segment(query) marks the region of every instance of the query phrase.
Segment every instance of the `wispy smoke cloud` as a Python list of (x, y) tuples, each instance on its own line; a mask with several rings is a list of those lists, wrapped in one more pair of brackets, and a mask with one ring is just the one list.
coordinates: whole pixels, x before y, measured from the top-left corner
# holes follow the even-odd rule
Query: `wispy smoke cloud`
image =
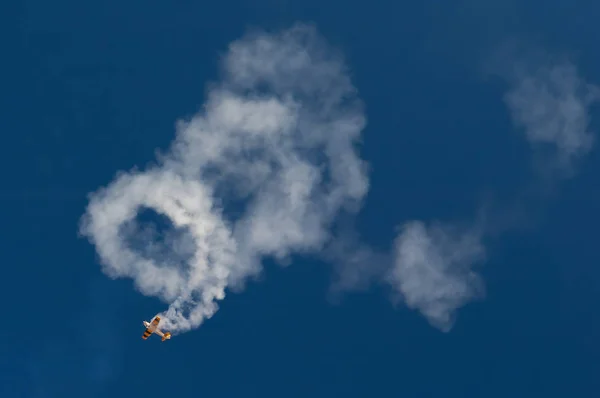
[[(541, 156), (538, 163), (539, 177), (554, 179), (558, 173), (564, 176), (571, 174), (576, 160), (590, 152), (594, 141), (593, 134), (588, 130), (590, 107), (599, 97), (600, 91), (580, 78), (575, 67), (565, 60), (557, 61), (539, 54), (534, 58), (504, 58), (501, 63), (501, 74), (511, 86), (504, 98), (516, 127), (523, 129), (537, 156)], [(416, 220), (405, 224), (395, 242), (395, 262), (385, 279), (403, 299), (407, 307), (418, 309), (431, 324), (443, 331), (450, 330), (454, 322), (456, 310), (472, 300), (483, 297), (485, 290), (483, 279), (475, 272), (475, 267), (482, 264), (486, 257), (486, 250), (482, 242), (483, 237), (487, 234), (489, 225), (460, 229), (450, 224), (427, 226)]]
[(591, 104), (600, 98), (598, 87), (588, 84), (579, 77), (576, 67), (566, 60), (550, 64), (541, 65), (529, 60), (515, 63), (509, 78), (512, 86), (505, 99), (515, 125), (523, 129), (527, 139), (535, 150), (549, 150), (554, 164), (544, 164), (544, 167), (556, 167), (565, 172), (570, 172), (576, 159), (588, 154), (594, 144), (594, 136), (588, 129), (590, 119), (589, 114)]
[(485, 249), (481, 241), (481, 233), (475, 229), (463, 230), (451, 225), (426, 225), (419, 221), (405, 223), (395, 242), (395, 262), (387, 278), (389, 282), (401, 296), (408, 307), (418, 309), (427, 319), (431, 325), (448, 332), (454, 324), (456, 310), (472, 299), (483, 297), (484, 285), (482, 278), (474, 271), (474, 267), (485, 260)]
[[(365, 123), (362, 105), (348, 76), (341, 56), (321, 39), (313, 27), (298, 25), (277, 34), (254, 32), (231, 44), (222, 62), (223, 80), (211, 88), (202, 111), (189, 120), (179, 122), (174, 144), (157, 166), (144, 171), (121, 173), (106, 187), (92, 194), (80, 231), (95, 245), (105, 271), (111, 277), (130, 277), (143, 294), (156, 296), (170, 304), (164, 316), (168, 330), (182, 332), (197, 327), (218, 310), (217, 301), (223, 299), (228, 288), (241, 287), (248, 278), (260, 272), (262, 256), (272, 256), (283, 261), (290, 253), (319, 250), (329, 239), (329, 227), (340, 210), (357, 211), (368, 187), (365, 165), (354, 149)], [(168, 239), (158, 243), (146, 229), (141, 240), (138, 213), (146, 207), (169, 218), (172, 225)]]

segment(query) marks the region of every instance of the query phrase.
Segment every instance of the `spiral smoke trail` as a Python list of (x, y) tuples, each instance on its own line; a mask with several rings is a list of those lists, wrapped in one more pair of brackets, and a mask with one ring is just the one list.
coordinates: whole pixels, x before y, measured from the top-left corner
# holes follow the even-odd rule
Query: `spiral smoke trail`
[[(291, 29), (274, 34), (253, 32), (232, 43), (222, 61), (222, 80), (211, 87), (201, 112), (186, 121), (179, 121), (175, 139), (169, 151), (156, 165), (145, 170), (120, 173), (109, 185), (92, 194), (80, 230), (95, 246), (106, 274), (112, 277), (129, 277), (143, 294), (158, 297), (170, 305), (162, 315), (166, 328), (177, 334), (198, 327), (218, 310), (218, 301), (224, 299), (227, 288), (241, 288), (248, 278), (259, 273), (263, 256), (285, 261), (287, 255), (319, 250), (328, 241), (330, 225), (340, 210), (357, 211), (368, 189), (366, 166), (354, 149), (366, 122), (362, 105), (347, 74), (342, 57), (322, 40), (313, 26), (295, 25)], [(142, 228), (138, 215), (148, 209), (168, 218), (172, 227), (159, 237), (151, 227)]]

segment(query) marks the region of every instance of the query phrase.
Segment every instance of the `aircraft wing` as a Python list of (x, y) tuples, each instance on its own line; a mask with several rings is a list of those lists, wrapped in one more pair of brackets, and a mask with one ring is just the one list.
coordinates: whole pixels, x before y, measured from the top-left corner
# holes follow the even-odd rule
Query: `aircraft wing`
[(142, 337), (144, 340), (148, 338), (152, 333), (152, 332), (148, 327), (143, 334)]
[(152, 325), (154, 326), (158, 326), (158, 325), (160, 321), (161, 320), (159, 316), (155, 316), (151, 322)]

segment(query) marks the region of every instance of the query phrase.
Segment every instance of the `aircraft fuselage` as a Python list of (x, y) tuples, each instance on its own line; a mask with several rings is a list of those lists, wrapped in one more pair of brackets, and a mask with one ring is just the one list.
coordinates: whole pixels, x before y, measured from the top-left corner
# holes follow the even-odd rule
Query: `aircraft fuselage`
[(158, 327), (160, 320), (160, 316), (156, 316), (150, 321), (152, 322), (143, 321), (143, 324), (146, 330), (142, 336), (144, 340), (148, 338), (152, 333), (159, 335), (162, 339), (164, 341), (171, 338), (171, 332), (162, 332)]

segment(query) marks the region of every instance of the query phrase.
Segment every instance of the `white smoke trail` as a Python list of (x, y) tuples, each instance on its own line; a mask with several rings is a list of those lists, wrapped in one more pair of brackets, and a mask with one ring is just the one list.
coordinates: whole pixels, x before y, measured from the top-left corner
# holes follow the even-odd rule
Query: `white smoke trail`
[[(290, 253), (318, 250), (327, 242), (330, 226), (339, 210), (356, 211), (369, 188), (365, 165), (354, 149), (365, 123), (362, 105), (348, 76), (341, 56), (321, 39), (312, 26), (298, 25), (277, 34), (254, 32), (231, 44), (223, 62), (223, 81), (211, 87), (203, 111), (188, 121), (179, 123), (175, 140), (170, 151), (158, 165), (145, 171), (122, 173), (106, 187), (93, 194), (79, 230), (95, 245), (105, 272), (112, 277), (130, 277), (142, 294), (156, 296), (170, 304), (163, 315), (167, 328), (176, 334), (195, 328), (215, 313), (228, 288), (241, 287), (247, 278), (260, 272), (262, 256), (271, 256), (283, 261)], [(162, 243), (140, 231), (136, 216), (145, 207), (170, 218), (173, 229)], [(227, 217), (227, 205), (241, 215)], [(166, 256), (157, 252), (162, 244), (170, 251)]]
[(600, 98), (600, 89), (582, 80), (573, 64), (565, 60), (541, 66), (529, 59), (515, 64), (509, 77), (512, 87), (505, 97), (513, 121), (517, 127), (524, 128), (525, 136), (535, 150), (547, 148), (551, 150), (553, 164), (544, 163), (543, 167), (558, 168), (562, 171), (570, 173), (575, 160), (588, 154), (594, 144), (594, 135), (588, 130), (590, 106)]
[[(524, 128), (526, 138), (536, 152), (549, 149), (551, 156), (538, 163), (544, 176), (554, 180), (557, 171), (564, 175), (571, 174), (574, 161), (584, 156), (590, 151), (594, 141), (592, 133), (588, 130), (590, 107), (599, 97), (598, 88), (583, 81), (572, 64), (563, 60), (559, 62), (538, 54), (536, 63), (533, 58), (505, 58), (500, 61), (500, 74), (510, 83), (510, 89), (504, 97), (516, 127)], [(460, 229), (450, 224), (428, 226), (418, 221), (412, 221), (405, 224), (397, 238), (395, 246), (395, 262), (385, 279), (403, 299), (408, 307), (418, 309), (432, 325), (444, 331), (450, 330), (454, 323), (456, 311), (474, 298), (482, 298), (485, 291), (483, 279), (473, 270), (486, 259), (486, 250), (481, 239), (490, 232), (491, 225)]]
[(423, 222), (413, 221), (405, 224), (395, 242), (395, 263), (387, 277), (388, 281), (402, 297), (409, 308), (417, 308), (427, 319), (431, 325), (443, 331), (449, 331), (454, 323), (456, 310), (474, 298), (481, 298), (484, 293), (484, 284), (482, 278), (473, 270), (474, 266), (485, 260), (485, 250), (478, 230), (462, 230), (450, 225), (434, 225), (427, 227)]

